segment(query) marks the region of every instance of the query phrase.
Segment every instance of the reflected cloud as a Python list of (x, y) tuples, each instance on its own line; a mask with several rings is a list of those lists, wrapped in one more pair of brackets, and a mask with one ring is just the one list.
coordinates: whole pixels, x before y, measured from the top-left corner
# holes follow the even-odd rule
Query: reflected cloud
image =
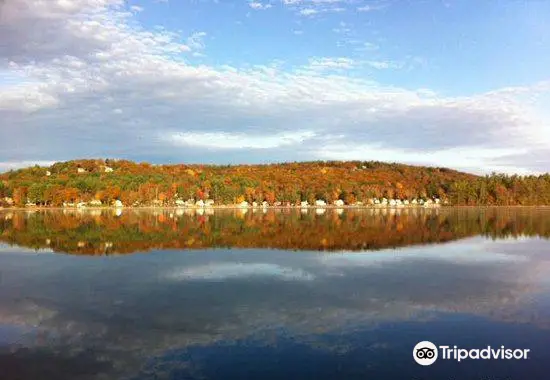
[(284, 279), (285, 280), (313, 280), (314, 276), (304, 271), (266, 263), (254, 263), (250, 264), (240, 263), (229, 263), (225, 264), (213, 264), (176, 270), (167, 274), (165, 278), (178, 281), (193, 280), (225, 280), (241, 278), (260, 277), (264, 276)]

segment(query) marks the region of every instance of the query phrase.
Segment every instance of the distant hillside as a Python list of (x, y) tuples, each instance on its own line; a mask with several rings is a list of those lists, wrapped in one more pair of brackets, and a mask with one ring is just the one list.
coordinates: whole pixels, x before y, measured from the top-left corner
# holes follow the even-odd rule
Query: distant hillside
[(79, 160), (57, 163), (49, 167), (33, 167), (0, 174), (0, 196), (5, 206), (9, 203), (20, 206), (30, 203), (51, 206), (59, 206), (65, 203), (100, 201), (104, 204), (111, 204), (118, 199), (125, 205), (174, 205), (176, 200), (198, 199), (212, 199), (218, 204), (235, 204), (243, 201), (273, 204), (279, 202), (295, 204), (306, 200), (311, 204), (320, 199), (330, 203), (341, 198), (346, 204), (367, 203), (373, 198), (406, 199), (438, 197), (453, 204), (522, 205), (550, 204), (550, 175), (524, 177), (499, 175), (481, 177), (449, 169), (367, 161), (327, 162), (323, 161), (259, 165), (156, 165), (120, 160)]

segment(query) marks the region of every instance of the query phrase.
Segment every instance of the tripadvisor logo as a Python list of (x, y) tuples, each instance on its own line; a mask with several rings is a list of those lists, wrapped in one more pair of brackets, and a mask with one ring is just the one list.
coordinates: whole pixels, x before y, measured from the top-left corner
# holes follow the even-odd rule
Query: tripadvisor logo
[(511, 349), (501, 346), (497, 349), (491, 348), (491, 346), (481, 349), (463, 349), (456, 346), (446, 346), (442, 345), (438, 347), (430, 341), (422, 341), (415, 345), (413, 349), (413, 358), (419, 365), (428, 366), (434, 363), (439, 357), (443, 360), (455, 360), (459, 362), (463, 360), (471, 359), (476, 360), (524, 360), (529, 358), (530, 349)]
[(438, 350), (436, 346), (432, 343), (428, 341), (424, 341), (417, 343), (413, 350), (413, 357), (415, 361), (419, 364), (424, 366), (428, 366), (432, 364), (437, 360), (438, 356)]

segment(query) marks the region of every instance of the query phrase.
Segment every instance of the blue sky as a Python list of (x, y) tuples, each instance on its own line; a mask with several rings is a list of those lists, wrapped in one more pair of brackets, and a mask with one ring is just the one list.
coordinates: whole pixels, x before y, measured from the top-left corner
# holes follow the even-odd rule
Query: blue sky
[(550, 25), (550, 1), (400, 0), (256, 0), (252, 1), (194, 0), (50, 0), (4, 0), (0, 8), (0, 114), (0, 170), (40, 163), (86, 157), (109, 157), (158, 162), (238, 163), (328, 159), (374, 159), (450, 167), (479, 173), (498, 172), (539, 173), (550, 169)]

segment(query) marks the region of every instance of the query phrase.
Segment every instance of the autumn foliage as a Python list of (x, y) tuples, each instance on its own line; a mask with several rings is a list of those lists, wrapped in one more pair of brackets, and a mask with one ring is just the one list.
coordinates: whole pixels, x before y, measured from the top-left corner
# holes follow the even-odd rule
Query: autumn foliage
[(13, 204), (21, 206), (28, 203), (46, 206), (60, 206), (64, 203), (87, 202), (98, 200), (105, 204), (110, 204), (115, 200), (121, 200), (124, 205), (173, 205), (176, 199), (212, 199), (218, 204), (235, 204), (241, 201), (274, 203), (279, 202), (295, 204), (307, 200), (311, 205), (318, 198), (330, 203), (339, 198), (348, 204), (367, 201), (372, 198), (405, 199), (438, 197), (456, 205), (533, 205), (550, 204), (550, 175), (532, 176), (518, 176), (494, 175), (482, 177), (443, 168), (423, 167), (376, 162), (351, 161), (347, 162), (324, 161), (259, 165), (156, 165), (120, 160), (98, 160), (81, 160), (57, 163), (47, 168), (38, 166), (0, 174), (0, 199), (12, 198)]

